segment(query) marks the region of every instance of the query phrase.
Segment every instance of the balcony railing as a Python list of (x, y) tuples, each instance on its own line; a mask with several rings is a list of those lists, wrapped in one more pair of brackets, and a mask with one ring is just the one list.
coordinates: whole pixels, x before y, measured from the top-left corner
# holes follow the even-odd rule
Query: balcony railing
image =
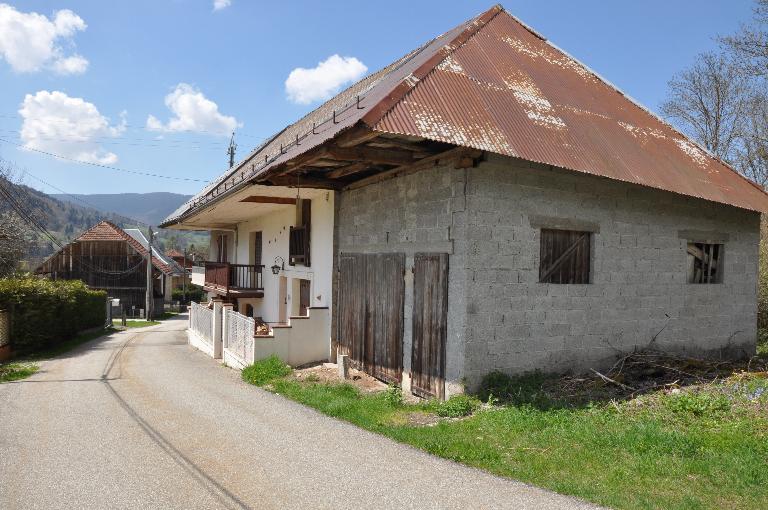
[(297, 227), (290, 227), (289, 236), (289, 263), (292, 265), (299, 263), (310, 267), (310, 231), (308, 226), (299, 226)]
[(254, 265), (236, 264), (212, 262), (205, 262), (205, 286), (224, 293), (250, 291), (263, 291), (263, 281), (262, 276), (264, 265)]

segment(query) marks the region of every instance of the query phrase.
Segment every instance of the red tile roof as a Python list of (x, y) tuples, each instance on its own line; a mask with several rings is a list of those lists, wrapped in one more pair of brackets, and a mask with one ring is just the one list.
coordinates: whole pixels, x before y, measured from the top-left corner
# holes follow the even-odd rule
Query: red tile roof
[[(103, 220), (78, 236), (73, 242), (84, 241), (125, 241), (135, 250), (145, 258), (147, 255), (147, 248), (121, 228), (111, 222)], [(152, 258), (153, 266), (165, 274), (174, 274), (178, 272), (177, 269), (166, 263), (160, 258), (153, 256)]]

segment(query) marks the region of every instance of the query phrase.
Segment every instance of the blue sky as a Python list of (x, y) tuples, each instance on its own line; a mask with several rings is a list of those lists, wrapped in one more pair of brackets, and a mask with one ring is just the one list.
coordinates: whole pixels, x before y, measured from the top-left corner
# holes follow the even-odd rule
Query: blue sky
[[(217, 0), (220, 8), (214, 9), (214, 0), (84, 1), (18, 1), (5, 4), (0, 0), (0, 139), (81, 160), (170, 176), (210, 180), (226, 169), (227, 132), (236, 125), (239, 158), (265, 138), (318, 105), (311, 92), (334, 84), (334, 77), (352, 79), (366, 69), (371, 73), (426, 41), (492, 6), (488, 1), (391, 0), (387, 2)], [(752, 0), (646, 0), (642, 2), (586, 0), (506, 1), (505, 8), (648, 107), (656, 110), (665, 95), (667, 81), (679, 70), (691, 64), (696, 54), (716, 47), (714, 36), (731, 33), (751, 17)], [(102, 193), (168, 191), (195, 194), (204, 184), (132, 175), (56, 159), (0, 142), (0, 157), (14, 162), (35, 176), (70, 193)], [(294, 68), (313, 68), (326, 61), (318, 72), (294, 73), (290, 98), (285, 83)], [(55, 190), (27, 175), (24, 182), (49, 193)]]

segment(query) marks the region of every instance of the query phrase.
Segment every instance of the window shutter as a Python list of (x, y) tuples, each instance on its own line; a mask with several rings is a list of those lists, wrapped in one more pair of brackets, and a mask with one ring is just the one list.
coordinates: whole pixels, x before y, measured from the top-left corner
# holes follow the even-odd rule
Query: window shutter
[(258, 266), (262, 264), (262, 232), (260, 231), (254, 233), (254, 265)]
[(540, 272), (539, 279), (541, 283), (570, 284), (589, 284), (590, 262), (590, 233), (588, 232), (542, 229), (540, 244)]

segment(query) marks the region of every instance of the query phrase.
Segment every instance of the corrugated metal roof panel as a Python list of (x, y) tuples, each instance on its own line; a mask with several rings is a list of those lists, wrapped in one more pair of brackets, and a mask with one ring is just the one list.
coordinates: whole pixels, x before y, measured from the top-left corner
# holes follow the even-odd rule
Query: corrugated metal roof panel
[(479, 149), (754, 210), (768, 212), (768, 197), (761, 189), (709, 154), (683, 135), (638, 105), (586, 67), (543, 39), (506, 12), (501, 12), (478, 31), (464, 44), (451, 53), (385, 114), (372, 128), (385, 132), (416, 136)]
[(553, 45), (497, 6), (440, 36), (383, 69), (358, 82), (278, 134), (172, 214), (161, 226), (176, 224), (251, 181), (263, 178), (278, 166), (335, 137), (360, 121), (381, 132), (422, 137), (692, 196), (757, 211), (768, 212), (768, 196), (758, 187), (633, 101), (595, 73)]

